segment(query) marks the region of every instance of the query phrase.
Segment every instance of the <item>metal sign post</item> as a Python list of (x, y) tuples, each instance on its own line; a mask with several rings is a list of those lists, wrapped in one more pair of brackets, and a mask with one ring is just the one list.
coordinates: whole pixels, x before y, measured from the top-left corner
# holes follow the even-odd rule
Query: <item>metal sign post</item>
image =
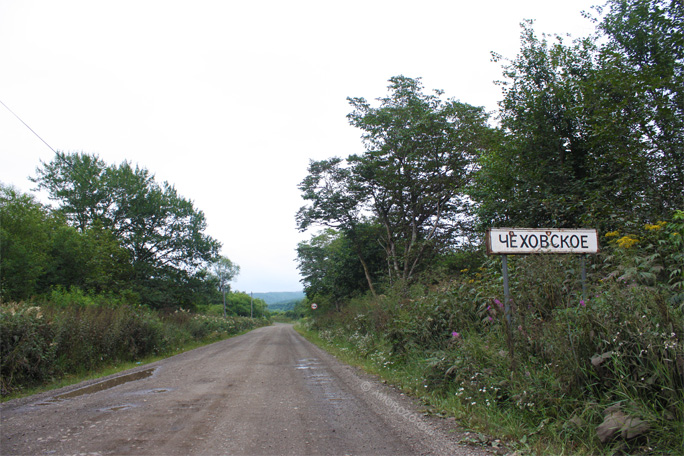
[(507, 342), (512, 364), (512, 368), (514, 368), (514, 355), (513, 351), (514, 349), (512, 335), (512, 320), (510, 302), (510, 296), (508, 274), (507, 255), (503, 254), (502, 257), (502, 268), (504, 292), (504, 308), (507, 325)]
[(580, 259), (581, 265), (581, 271), (582, 291), (582, 301), (586, 301), (586, 255), (582, 255)]

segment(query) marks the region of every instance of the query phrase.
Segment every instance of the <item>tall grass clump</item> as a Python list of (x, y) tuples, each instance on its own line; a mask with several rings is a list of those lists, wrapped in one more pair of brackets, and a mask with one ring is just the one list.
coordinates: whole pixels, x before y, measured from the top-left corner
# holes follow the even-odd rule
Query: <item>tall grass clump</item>
[(511, 447), (536, 454), (616, 454), (684, 454), (684, 260), (684, 214), (678, 211), (672, 221), (637, 227), (631, 233), (605, 233), (602, 254), (588, 259), (589, 276), (584, 292), (580, 277), (580, 257), (546, 255), (509, 257), (512, 309), (512, 352), (507, 338), (509, 329), (504, 313), (501, 267), (499, 258), (482, 259), (480, 268), (465, 268), (448, 279), (426, 285), (398, 286), (375, 298), (367, 297), (353, 301), (340, 311), (317, 316), (306, 324), (324, 340), (345, 348), (409, 391), (422, 396), (436, 410), (454, 414), (471, 428), (508, 438)]
[(171, 312), (154, 311), (138, 305), (124, 303), (119, 300), (109, 301), (103, 296), (88, 296), (79, 291), (58, 290), (56, 304), (49, 301), (36, 305), (25, 303), (4, 303), (0, 305), (0, 388), (4, 396), (27, 387), (35, 386), (72, 374), (83, 374), (108, 365), (139, 360), (146, 357), (175, 353), (189, 343), (214, 341), (253, 328), (269, 324), (268, 320), (239, 317), (224, 318), (197, 314), (182, 310)]

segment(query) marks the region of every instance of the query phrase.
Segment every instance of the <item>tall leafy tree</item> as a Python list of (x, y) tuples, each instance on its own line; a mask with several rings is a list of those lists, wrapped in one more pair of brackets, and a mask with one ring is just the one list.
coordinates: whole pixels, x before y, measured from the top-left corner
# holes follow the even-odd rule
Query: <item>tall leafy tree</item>
[(351, 243), (354, 251), (363, 269), (368, 287), (372, 294), (376, 294), (373, 277), (367, 261), (363, 246), (368, 230), (367, 218), (362, 214), (364, 194), (356, 183), (351, 168), (345, 166), (341, 158), (335, 157), (330, 159), (318, 161), (311, 161), (308, 169), (309, 173), (299, 186), (302, 193), (302, 198), (309, 203), (301, 208), (296, 215), (298, 230), (304, 231), (313, 225), (323, 226), (341, 231)]
[(536, 36), (531, 22), (523, 24), (520, 55), (505, 65), (500, 118), (507, 137), (500, 147), (481, 158), (477, 181), (471, 194), (478, 203), (478, 213), (482, 224), (570, 227), (588, 225), (606, 229), (635, 220), (655, 220), (684, 204), (683, 179), (684, 155), (684, 43), (682, 2), (666, 0), (610, 0), (607, 5), (606, 14), (598, 26), (599, 35), (566, 43), (559, 37)]
[(604, 40), (600, 53), (601, 67), (598, 77), (603, 96), (597, 106), (597, 117), (602, 127), (599, 132), (604, 140), (617, 137), (619, 132), (632, 148), (639, 148), (650, 176), (643, 191), (647, 198), (641, 206), (669, 210), (684, 208), (684, 97), (684, 3), (680, 0), (608, 0), (606, 14), (598, 26)]
[(380, 106), (374, 107), (363, 98), (348, 98), (354, 110), (348, 116), (350, 124), (362, 130), (362, 138), (366, 149), (365, 153), (348, 157), (354, 184), (362, 196), (362, 210), (371, 211), (385, 230), (381, 241), (387, 255), (391, 280), (408, 281), (431, 253), (438, 252), (441, 246), (454, 241), (454, 236), (462, 229), (467, 201), (463, 194), (473, 171), (474, 160), (490, 143), (494, 134), (487, 124), (488, 116), (483, 108), (471, 106), (452, 99), (442, 100), (443, 92), (438, 90), (433, 94), (425, 94), (420, 80), (397, 75), (389, 80), (389, 95), (378, 99)]
[(483, 224), (568, 227), (577, 225), (583, 212), (582, 203), (583, 195), (590, 173), (588, 158), (591, 154), (590, 137), (583, 87), (593, 68), (593, 42), (587, 39), (567, 46), (559, 36), (550, 41), (546, 36), (538, 37), (532, 27), (532, 20), (522, 24), (521, 51), (517, 58), (504, 65), (505, 80), (501, 81), (504, 97), (500, 104), (500, 121), (507, 138), (496, 149), (481, 158), (477, 184), (472, 194), (479, 204), (479, 213)]
[(51, 199), (59, 202), (59, 209), (71, 224), (82, 231), (94, 226), (100, 226), (111, 231), (114, 235), (129, 252), (133, 268), (133, 280), (135, 286), (146, 302), (158, 306), (186, 303), (187, 299), (183, 286), (206, 265), (217, 257), (220, 243), (204, 233), (206, 226), (204, 214), (195, 208), (192, 202), (180, 196), (174, 187), (166, 182), (158, 184), (147, 170), (131, 166), (127, 161), (118, 166), (106, 164), (95, 155), (58, 153), (51, 163), (42, 163), (34, 180), (39, 187), (48, 190)]
[(225, 256), (221, 256), (212, 264), (211, 268), (213, 275), (216, 279), (219, 291), (223, 294), (223, 314), (225, 318), (227, 316), (226, 303), (226, 293), (230, 293), (230, 283), (239, 273), (240, 267)]
[(58, 152), (51, 163), (40, 162), (42, 166), (37, 169), (37, 177), (31, 179), (37, 183), (39, 188), (47, 191), (50, 199), (60, 203), (60, 211), (66, 216), (69, 223), (82, 231), (93, 224), (97, 220), (105, 220), (109, 218), (107, 215), (114, 202), (114, 195), (108, 192), (109, 188), (105, 181), (110, 171), (106, 163), (94, 155), (76, 153), (72, 154)]

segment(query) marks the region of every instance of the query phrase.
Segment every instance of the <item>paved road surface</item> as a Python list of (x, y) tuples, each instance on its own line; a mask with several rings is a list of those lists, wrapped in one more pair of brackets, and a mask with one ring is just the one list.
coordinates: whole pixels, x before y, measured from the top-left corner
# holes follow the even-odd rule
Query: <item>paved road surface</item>
[(375, 454), (379, 455), (426, 454), (472, 455), (487, 454), (482, 449), (458, 445), (460, 434), (449, 428), (454, 422), (423, 416), (415, 402), (359, 371), (339, 362), (298, 335), (290, 325), (278, 324), (182, 354), (114, 376), (3, 404), (1, 408), (1, 455), (81, 454), (86, 455), (205, 455), (224, 454), (247, 455), (346, 455)]

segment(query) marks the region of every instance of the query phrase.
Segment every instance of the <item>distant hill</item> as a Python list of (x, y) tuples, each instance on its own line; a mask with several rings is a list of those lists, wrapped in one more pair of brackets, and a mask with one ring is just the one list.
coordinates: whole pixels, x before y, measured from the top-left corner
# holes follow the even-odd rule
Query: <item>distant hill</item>
[(268, 305), (268, 310), (271, 311), (280, 311), (284, 312), (289, 310), (293, 310), (295, 308), (296, 304), (300, 302), (302, 300), (290, 300), (292, 301), (287, 301)]
[(284, 311), (293, 309), (296, 303), (304, 299), (305, 295), (303, 292), (269, 292), (267, 293), (253, 293), (254, 298), (262, 299), (268, 306), (268, 310), (279, 310)]

